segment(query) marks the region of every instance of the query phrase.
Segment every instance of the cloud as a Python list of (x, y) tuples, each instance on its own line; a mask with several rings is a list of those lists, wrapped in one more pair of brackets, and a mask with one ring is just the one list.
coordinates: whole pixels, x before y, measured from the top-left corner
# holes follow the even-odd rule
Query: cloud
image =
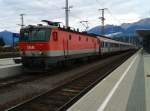
[[(150, 1), (146, 0), (143, 1), (139, 0), (132, 0), (128, 1), (122, 0), (112, 0), (108, 2), (109, 1), (103, 0), (69, 0), (69, 4), (73, 6), (73, 7), (70, 12), (70, 25), (73, 27), (85, 28), (79, 23), (82, 20), (88, 20), (89, 22), (90, 27), (92, 27), (100, 24), (100, 20), (98, 19), (101, 15), (100, 16), (101, 13), (97, 10), (100, 8), (109, 8), (110, 14), (107, 10), (106, 13), (106, 23), (109, 24), (120, 24), (124, 22), (132, 22), (144, 17), (145, 16), (143, 15), (148, 16), (149, 8)], [(42, 19), (46, 19), (54, 21), (61, 21), (64, 25), (65, 17), (65, 13), (63, 9), (65, 5), (65, 0), (36, 0), (0, 0), (0, 30), (5, 30), (5, 29), (16, 32), (19, 31), (19, 26), (16, 25), (20, 23), (20, 16), (18, 16), (22, 13), (26, 14), (24, 18), (25, 22), (26, 25), (39, 23)], [(142, 5), (144, 8), (141, 9)]]

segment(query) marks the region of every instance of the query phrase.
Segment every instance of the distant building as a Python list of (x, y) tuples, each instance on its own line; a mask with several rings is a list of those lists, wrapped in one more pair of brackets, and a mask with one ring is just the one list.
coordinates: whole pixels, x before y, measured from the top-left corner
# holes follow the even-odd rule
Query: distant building
[(142, 30), (137, 30), (137, 32), (143, 39), (143, 46), (145, 50), (149, 53), (150, 53), (150, 30), (146, 29), (140, 29)]

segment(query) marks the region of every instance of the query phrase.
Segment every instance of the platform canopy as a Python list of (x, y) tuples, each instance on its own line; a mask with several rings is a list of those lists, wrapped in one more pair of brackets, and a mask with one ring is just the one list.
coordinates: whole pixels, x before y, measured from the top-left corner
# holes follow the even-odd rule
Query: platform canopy
[(141, 30), (137, 30), (137, 32), (139, 35), (139, 36), (143, 38), (143, 47), (149, 54), (150, 52), (150, 29), (148, 30), (149, 29), (145, 29)]

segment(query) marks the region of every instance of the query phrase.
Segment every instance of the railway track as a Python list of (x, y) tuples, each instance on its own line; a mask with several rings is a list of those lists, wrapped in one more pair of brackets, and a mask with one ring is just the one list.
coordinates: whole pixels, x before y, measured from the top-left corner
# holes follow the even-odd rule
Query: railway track
[(106, 64), (102, 67), (98, 66), (92, 69), (90, 69), (82, 76), (76, 79), (69, 81), (71, 82), (66, 83), (59, 87), (53, 90), (47, 92), (38, 96), (39, 97), (30, 98), (32, 99), (23, 102), (18, 105), (7, 110), (10, 111), (65, 111), (72, 105), (80, 98), (85, 94), (98, 83), (102, 80), (121, 64), (134, 53), (132, 52), (128, 53), (127, 53), (120, 57), (120, 58), (112, 60), (112, 61)]
[(31, 72), (22, 72), (22, 74), (16, 76), (3, 79), (0, 79), (0, 90), (4, 88), (10, 87), (17, 84), (21, 83), (28, 82), (36, 80), (40, 78), (43, 78), (54, 74), (58, 74), (63, 72), (68, 71), (74, 68), (76, 68), (81, 65), (84, 65), (82, 64), (78, 64), (76, 65), (72, 66), (74, 65), (64, 68), (61, 67), (61, 66), (57, 66), (57, 68), (59, 67), (59, 70), (56, 70), (55, 71), (56, 67), (52, 68), (47, 71), (45, 71), (37, 72), (39, 71), (35, 72), (37, 71)]
[[(28, 73), (24, 72), (20, 75), (17, 76), (4, 79), (0, 79), (0, 90), (4, 89), (2, 88), (7, 88), (17, 84), (22, 83), (28, 82), (41, 78), (49, 76), (54, 74), (58, 74), (66, 71), (70, 71), (69, 70), (77, 68), (85, 64), (83, 63), (76, 63), (78, 64), (74, 64), (70, 66), (70, 65), (65, 68), (64, 67), (62, 68), (61, 66), (57, 66), (58, 69), (59, 67), (59, 70), (55, 70), (56, 68), (57, 67), (52, 68), (46, 72), (32, 72)], [(105, 57), (101, 58), (101, 59), (105, 59), (111, 57), (109, 56)], [(91, 63), (95, 61), (90, 61)], [(90, 63), (85, 63), (88, 64)]]

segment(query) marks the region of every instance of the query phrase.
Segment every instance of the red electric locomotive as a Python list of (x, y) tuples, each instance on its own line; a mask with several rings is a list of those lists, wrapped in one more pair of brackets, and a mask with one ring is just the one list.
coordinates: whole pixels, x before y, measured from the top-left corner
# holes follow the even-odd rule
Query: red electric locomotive
[(96, 36), (92, 36), (87, 34), (72, 30), (68, 28), (63, 28), (52, 25), (46, 26), (41, 25), (35, 26), (31, 26), (31, 25), (21, 29), (20, 33), (20, 37), (21, 36), (18, 44), (20, 48), (22, 60), (23, 65), (26, 66), (26, 67), (31, 65), (34, 66), (34, 65), (47, 67), (50, 64), (73, 59), (90, 56), (97, 55), (99, 54), (100, 46), (100, 41)]

